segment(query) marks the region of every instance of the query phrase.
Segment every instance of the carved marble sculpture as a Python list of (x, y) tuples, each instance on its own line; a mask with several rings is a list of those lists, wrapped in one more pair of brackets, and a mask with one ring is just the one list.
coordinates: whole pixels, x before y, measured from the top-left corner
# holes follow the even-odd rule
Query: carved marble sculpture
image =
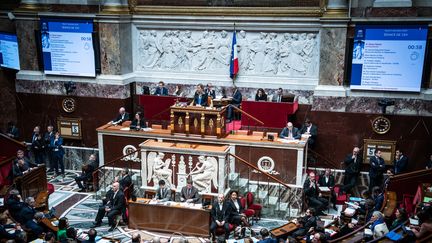
[[(162, 31), (148, 30), (139, 30), (139, 37), (137, 41), (137, 56), (136, 67), (137, 71), (172, 71), (220, 74), (225, 73), (229, 65), (232, 38), (228, 31), (211, 31), (169, 30)], [(293, 77), (317, 77), (319, 55), (317, 34), (308, 32), (287, 32), (283, 33), (247, 32), (243, 31), (238, 31), (238, 39), (237, 39), (240, 73), (246, 75), (278, 76)]]
[(218, 184), (217, 173), (218, 163), (216, 159), (212, 157), (205, 158), (204, 156), (199, 156), (198, 161), (195, 168), (190, 172), (194, 185), (200, 192), (211, 192), (211, 187), (212, 183), (216, 189)]
[[(158, 185), (159, 180), (165, 180), (167, 187), (171, 187), (172, 183), (172, 171), (169, 167), (171, 163), (171, 159), (167, 159), (163, 162), (164, 155), (165, 157), (164, 153), (159, 152), (157, 156), (154, 156), (154, 153), (149, 154), (147, 173), (148, 171), (147, 180), (149, 183), (152, 179), (155, 186)], [(153, 157), (155, 157), (153, 159), (150, 157)]]

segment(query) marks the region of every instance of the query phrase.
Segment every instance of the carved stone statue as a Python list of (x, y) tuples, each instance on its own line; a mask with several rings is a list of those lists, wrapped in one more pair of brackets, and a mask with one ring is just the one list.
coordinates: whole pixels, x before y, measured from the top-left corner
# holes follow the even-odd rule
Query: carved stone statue
[(159, 180), (163, 180), (167, 183), (167, 187), (171, 187), (172, 181), (172, 170), (168, 168), (170, 165), (171, 159), (166, 159), (164, 163), (163, 159), (165, 155), (161, 152), (152, 160), (149, 155), (148, 163), (148, 167), (147, 172), (148, 170), (147, 181), (149, 182), (153, 179), (154, 186), (158, 184)]
[(199, 161), (196, 165), (196, 166), (190, 173), (191, 176), (195, 187), (201, 192), (211, 192), (211, 187), (212, 181), (214, 186), (216, 189), (218, 185), (217, 174), (218, 163), (216, 159), (212, 157), (208, 157), (206, 158), (203, 156), (199, 156)]

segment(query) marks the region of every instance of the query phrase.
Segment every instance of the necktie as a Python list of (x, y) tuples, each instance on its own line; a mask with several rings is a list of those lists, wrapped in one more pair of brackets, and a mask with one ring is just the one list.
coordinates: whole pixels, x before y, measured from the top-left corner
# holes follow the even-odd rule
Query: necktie
[(281, 102), (281, 96), (279, 94), (278, 98), (278, 102)]
[(289, 136), (287, 137), (292, 138), (292, 132), (293, 131), (289, 130)]

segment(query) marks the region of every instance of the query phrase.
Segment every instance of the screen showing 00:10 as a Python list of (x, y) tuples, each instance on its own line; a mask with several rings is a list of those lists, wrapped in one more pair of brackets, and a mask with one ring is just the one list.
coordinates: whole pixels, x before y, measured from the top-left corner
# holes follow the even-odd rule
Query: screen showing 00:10
[(76, 76), (95, 77), (95, 61), (92, 32), (93, 32), (93, 21), (65, 21), (67, 20), (57, 21), (42, 19), (41, 22), (41, 41), (43, 57), (44, 71), (47, 74), (59, 75)]
[(355, 31), (352, 62), (351, 81), (350, 89), (357, 90), (399, 91), (412, 92), (420, 92), (423, 72), (427, 36), (428, 30), (426, 25), (408, 26), (379, 26), (357, 25)]

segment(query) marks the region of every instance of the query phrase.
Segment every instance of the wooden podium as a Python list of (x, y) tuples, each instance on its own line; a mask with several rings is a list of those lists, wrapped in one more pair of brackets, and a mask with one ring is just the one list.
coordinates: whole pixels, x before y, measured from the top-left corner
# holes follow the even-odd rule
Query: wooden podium
[(171, 106), (170, 114), (170, 120), (171, 134), (181, 134), (189, 136), (214, 136), (220, 138), (225, 132), (225, 115), (226, 107), (218, 108), (211, 108), (192, 106), (188, 106), (184, 107), (183, 106)]

